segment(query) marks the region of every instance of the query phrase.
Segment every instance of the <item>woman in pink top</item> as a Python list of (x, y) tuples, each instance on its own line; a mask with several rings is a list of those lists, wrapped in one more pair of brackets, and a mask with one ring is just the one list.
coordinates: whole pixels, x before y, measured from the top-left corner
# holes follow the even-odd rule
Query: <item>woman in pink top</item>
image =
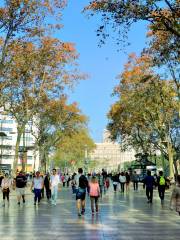
[(100, 194), (100, 188), (98, 182), (98, 181), (95, 176), (93, 176), (90, 183), (89, 184), (89, 193), (91, 202), (91, 206), (92, 214), (94, 214), (94, 206), (95, 204), (96, 212), (97, 214), (98, 212), (98, 201)]

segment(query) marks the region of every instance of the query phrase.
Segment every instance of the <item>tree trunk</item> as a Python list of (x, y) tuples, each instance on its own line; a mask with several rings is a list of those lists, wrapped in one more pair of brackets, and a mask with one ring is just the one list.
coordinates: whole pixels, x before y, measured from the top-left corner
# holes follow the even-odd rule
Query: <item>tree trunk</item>
[(13, 173), (16, 174), (18, 162), (19, 156), (19, 147), (21, 139), (21, 137), (24, 131), (25, 127), (25, 125), (23, 126), (17, 126), (17, 136), (15, 148), (15, 155), (13, 165)]
[(168, 149), (166, 150), (168, 150), (169, 164), (169, 175), (172, 180), (174, 180), (174, 176), (173, 161), (173, 148), (171, 143), (169, 142), (167, 142), (168, 146), (167, 144)]

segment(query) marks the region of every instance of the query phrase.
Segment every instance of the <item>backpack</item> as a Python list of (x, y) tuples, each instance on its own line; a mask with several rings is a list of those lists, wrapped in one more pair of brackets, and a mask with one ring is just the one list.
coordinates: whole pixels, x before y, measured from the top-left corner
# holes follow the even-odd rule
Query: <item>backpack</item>
[(160, 176), (159, 186), (160, 185), (165, 185), (165, 178), (162, 176)]

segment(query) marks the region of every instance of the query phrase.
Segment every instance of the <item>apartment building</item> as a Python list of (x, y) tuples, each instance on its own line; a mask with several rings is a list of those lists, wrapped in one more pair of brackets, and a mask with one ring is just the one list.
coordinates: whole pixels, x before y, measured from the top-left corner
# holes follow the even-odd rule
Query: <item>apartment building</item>
[(118, 170), (123, 170), (124, 168), (124, 163), (126, 162), (130, 162), (134, 160), (135, 160), (134, 154), (135, 156), (135, 152), (133, 149), (129, 151), (122, 151), (119, 144), (111, 141), (109, 137), (109, 132), (106, 130), (104, 130), (103, 137), (103, 141), (100, 143), (96, 143), (96, 147), (93, 152), (92, 151), (89, 155), (90, 161), (94, 161), (96, 162), (99, 169), (104, 168), (110, 171), (120, 169)]
[[(15, 148), (17, 136), (17, 124), (15, 120), (12, 116), (5, 114), (1, 110), (0, 115), (0, 169), (12, 168), (15, 154)], [(28, 122), (26, 126), (24, 135), (21, 138), (19, 149), (18, 170), (21, 170), (22, 165), (22, 161), (24, 161), (25, 165), (26, 171), (31, 172), (29, 171), (37, 170), (39, 167), (39, 156), (38, 151), (35, 151), (34, 145), (35, 141), (35, 137), (31, 134), (31, 130), (33, 127), (33, 132), (37, 132), (34, 126), (32, 126), (32, 122)], [(26, 155), (23, 159), (23, 154)], [(23, 152), (24, 150), (25, 154), (24, 153)]]

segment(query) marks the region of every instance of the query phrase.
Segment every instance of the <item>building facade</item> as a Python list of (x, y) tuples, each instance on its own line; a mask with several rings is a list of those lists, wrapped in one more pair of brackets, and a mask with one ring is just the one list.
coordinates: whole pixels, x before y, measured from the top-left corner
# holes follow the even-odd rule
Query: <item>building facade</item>
[[(15, 154), (15, 148), (17, 136), (17, 123), (10, 115), (4, 114), (2, 110), (0, 113), (0, 169), (5, 169), (3, 168), (10, 167), (12, 170)], [(26, 124), (25, 132), (21, 138), (19, 149), (18, 170), (21, 170), (22, 166), (22, 160), (25, 166), (25, 170), (28, 172), (39, 169), (39, 155), (38, 151), (35, 151), (35, 138), (31, 133), (33, 128), (33, 132), (37, 132), (36, 131), (34, 126), (32, 126), (32, 122), (28, 122), (27, 126)]]
[(109, 137), (110, 133), (106, 130), (105, 129), (103, 136), (103, 142), (101, 143), (96, 143), (96, 147), (93, 152), (92, 151), (89, 155), (90, 161), (95, 161), (99, 170), (103, 168), (107, 169), (108, 171), (117, 170), (124, 170), (124, 163), (133, 161), (134, 159), (135, 161), (135, 152), (134, 150), (128, 151), (122, 151), (120, 145), (120, 144), (112, 142)]

